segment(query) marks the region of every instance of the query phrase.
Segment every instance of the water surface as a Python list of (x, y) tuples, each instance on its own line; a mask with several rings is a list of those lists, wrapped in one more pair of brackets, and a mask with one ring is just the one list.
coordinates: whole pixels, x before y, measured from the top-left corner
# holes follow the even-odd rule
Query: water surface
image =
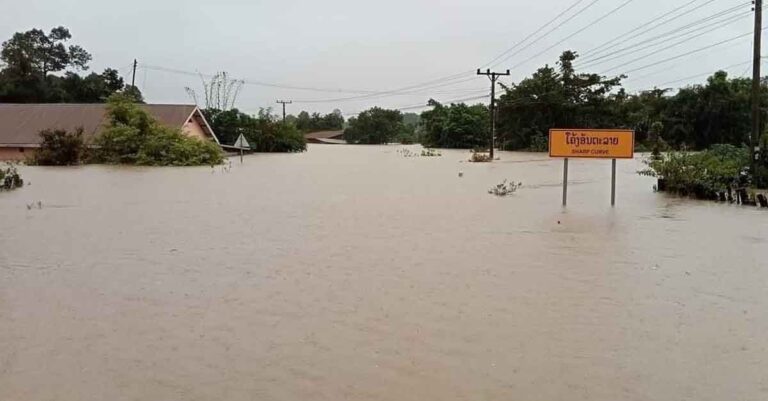
[[(575, 400), (604, 401), (627, 400), (766, 400), (768, 392), (768, 211), (678, 199), (652, 193), (653, 180), (635, 175), (639, 161), (619, 161), (617, 208), (610, 208), (610, 161), (571, 161), (569, 208), (560, 207), (562, 164), (539, 154), (501, 153), (502, 161), (491, 164), (461, 163), (468, 155), (462, 151), (444, 151), (441, 158), (403, 158), (394, 146), (371, 147), (315, 145), (303, 154), (248, 155), (243, 166), (234, 158), (232, 168), (128, 168), (101, 166), (66, 168), (24, 167), (21, 174), (32, 185), (0, 196), (0, 401), (181, 400)], [(525, 183), (516, 195), (502, 199), (487, 195), (488, 188), (507, 178)], [(26, 208), (39, 200), (43, 208)]]

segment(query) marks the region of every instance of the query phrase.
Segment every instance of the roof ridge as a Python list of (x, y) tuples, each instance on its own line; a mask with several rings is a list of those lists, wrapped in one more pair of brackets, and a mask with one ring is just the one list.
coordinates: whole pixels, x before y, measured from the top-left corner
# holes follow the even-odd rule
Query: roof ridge
[[(0, 102), (0, 106), (56, 106), (60, 107), (65, 106), (75, 107), (76, 106), (80, 107), (87, 106), (105, 106), (109, 103), (6, 103)], [(194, 104), (172, 103), (142, 103), (138, 106), (173, 106), (196, 107), (200, 107)]]

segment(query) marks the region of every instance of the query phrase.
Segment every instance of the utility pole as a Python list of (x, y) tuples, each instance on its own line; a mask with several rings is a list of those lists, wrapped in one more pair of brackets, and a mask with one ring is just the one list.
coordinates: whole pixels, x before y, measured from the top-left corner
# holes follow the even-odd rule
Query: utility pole
[(286, 104), (292, 104), (292, 101), (289, 101), (279, 100), (275, 103), (282, 104), (283, 122), (284, 124), (286, 120)]
[(491, 82), (491, 93), (490, 114), (491, 124), (490, 157), (492, 161), (494, 159), (495, 137), (496, 108), (495, 99), (495, 90), (496, 82), (499, 76), (510, 76), (510, 70), (506, 70), (506, 72), (502, 73), (492, 72), (489, 68), (483, 73), (479, 68), (477, 71), (477, 75), (484, 75), (488, 76)]
[(135, 88), (135, 79), (136, 75), (137, 65), (138, 64), (136, 59), (134, 59), (133, 66), (133, 70), (132, 77), (131, 86)]
[(761, 107), (760, 103), (761, 81), (761, 65), (762, 57), (761, 53), (762, 27), (762, 12), (763, 0), (753, 0), (755, 17), (754, 22), (754, 38), (753, 61), (752, 94), (752, 129), (750, 137), (751, 159), (752, 172), (754, 175), (756, 163), (756, 157), (765, 157), (758, 148), (761, 135), (761, 123), (760, 119)]

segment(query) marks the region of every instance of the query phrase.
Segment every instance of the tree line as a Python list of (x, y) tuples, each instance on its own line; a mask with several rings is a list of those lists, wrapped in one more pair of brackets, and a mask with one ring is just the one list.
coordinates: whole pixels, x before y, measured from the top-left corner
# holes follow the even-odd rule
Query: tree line
[(141, 93), (137, 88), (126, 84), (116, 69), (108, 68), (100, 73), (92, 72), (87, 75), (81, 75), (77, 72), (88, 71), (92, 55), (78, 45), (67, 45), (72, 36), (67, 28), (59, 26), (52, 29), (47, 33), (39, 29), (15, 33), (10, 39), (3, 42), (0, 51), (0, 59), (2, 63), (0, 70), (0, 102), (11, 103), (104, 103), (113, 93), (122, 92), (127, 94), (137, 101), (142, 101)]
[(222, 144), (233, 145), (241, 134), (245, 137), (252, 149), (259, 152), (300, 152), (306, 150), (306, 141), (303, 135), (292, 122), (283, 122), (281, 118), (274, 114), (271, 109), (260, 109), (258, 113), (254, 115), (247, 114), (237, 109), (221, 110), (210, 108), (205, 108), (203, 113)]
[(183, 134), (179, 127), (168, 127), (161, 124), (145, 110), (140, 107), (131, 96), (118, 93), (110, 96), (107, 102), (106, 122), (103, 130), (95, 137), (87, 141), (84, 136), (82, 127), (71, 132), (59, 129), (41, 131), (41, 146), (27, 162), (31, 164), (59, 166), (93, 163), (116, 164), (130, 164), (152, 166), (178, 166), (213, 165), (223, 163), (223, 154), (221, 149), (214, 141), (203, 141)]
[[(16, 33), (2, 44), (0, 51), (0, 103), (105, 103), (112, 99), (129, 99), (136, 103), (143, 103), (143, 97), (138, 88), (125, 83), (117, 70), (108, 67), (101, 73), (82, 74), (88, 70), (92, 55), (80, 46), (68, 44), (73, 36), (67, 28), (59, 26), (52, 29), (47, 33), (39, 29)], [(244, 134), (254, 150), (262, 152), (286, 152), (301, 151), (306, 148), (305, 140), (294, 124), (284, 124), (269, 110), (263, 110), (256, 115), (247, 115), (233, 107), (243, 81), (233, 80), (225, 73), (219, 73), (208, 81), (203, 81), (205, 107), (203, 111), (222, 144), (232, 145), (240, 133)], [(45, 132), (43, 136), (44, 144), (50, 145), (36, 162), (42, 164), (66, 164), (77, 163), (86, 158), (72, 152), (85, 146), (78, 141), (76, 132)], [(343, 122), (340, 111), (326, 116), (309, 115), (307, 128), (318, 126), (340, 129)], [(140, 135), (136, 138), (163, 138), (165, 142), (157, 141), (149, 143), (171, 145), (180, 142), (164, 131), (158, 128), (146, 135)], [(197, 96), (192, 89), (185, 88), (197, 104)], [(187, 161), (173, 160), (156, 163), (179, 164)], [(123, 149), (125, 154), (136, 156), (138, 152)], [(181, 141), (188, 148), (195, 146)], [(61, 151), (55, 150), (61, 144)], [(149, 160), (143, 152), (143, 159)]]
[[(574, 66), (578, 56), (575, 52), (567, 51), (561, 55), (556, 67), (544, 66), (529, 77), (516, 84), (506, 87), (499, 101), (498, 120), (498, 132), (502, 148), (510, 150), (530, 149), (538, 150), (550, 128), (627, 128), (635, 130), (637, 143), (641, 145), (662, 141), (672, 147), (702, 150), (716, 144), (744, 145), (748, 143), (751, 129), (751, 78), (730, 78), (726, 72), (718, 71), (708, 78), (705, 83), (687, 86), (674, 93), (672, 88), (655, 88), (634, 94), (627, 93), (620, 85), (625, 76), (607, 78), (597, 74), (576, 72)], [(762, 82), (762, 103), (768, 102), (768, 86)]]
[[(705, 83), (687, 86), (675, 92), (670, 88), (656, 88), (633, 94), (627, 93), (621, 85), (626, 76), (606, 77), (592, 73), (576, 72), (574, 64), (579, 55), (572, 51), (565, 51), (555, 66), (546, 65), (518, 83), (503, 87), (498, 103), (497, 120), (497, 142), (503, 150), (547, 151), (547, 136), (550, 128), (626, 128), (635, 130), (637, 142), (640, 148), (666, 147), (699, 150), (706, 149), (716, 144), (743, 146), (748, 143), (751, 129), (751, 110), (750, 106), (751, 78), (730, 78), (726, 72), (718, 71), (708, 78)], [(427, 104), (432, 108), (421, 113), (416, 133), (419, 141), (426, 146), (450, 148), (473, 148), (489, 146), (490, 113), (484, 104), (469, 105), (462, 103), (445, 105), (431, 99)], [(377, 108), (373, 108), (350, 120), (346, 134), (354, 143), (380, 143), (394, 139), (402, 118), (398, 112)], [(768, 104), (768, 81), (762, 81), (762, 104)], [(764, 109), (763, 122), (768, 117)]]
[(382, 144), (395, 142), (407, 144), (418, 141), (418, 128), (421, 120), (411, 113), (403, 113), (398, 110), (391, 110), (375, 107), (360, 113), (355, 117), (349, 119), (348, 126), (344, 131), (343, 137), (347, 142), (355, 144)]
[(295, 124), (296, 128), (302, 132), (306, 133), (310, 132), (342, 130), (344, 128), (345, 120), (341, 111), (336, 109), (330, 113), (323, 115), (316, 112), (311, 114), (306, 111), (301, 111), (297, 116), (289, 115), (286, 117), (286, 121)]

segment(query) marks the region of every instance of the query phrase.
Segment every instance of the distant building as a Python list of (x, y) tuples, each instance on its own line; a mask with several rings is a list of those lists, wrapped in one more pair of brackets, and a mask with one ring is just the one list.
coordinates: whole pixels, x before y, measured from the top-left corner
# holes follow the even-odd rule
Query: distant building
[[(85, 139), (90, 140), (103, 130), (107, 121), (107, 104), (0, 104), (0, 160), (7, 161), (11, 160), (20, 161), (32, 156), (40, 146), (41, 139), (39, 133), (47, 129), (63, 129), (71, 132), (82, 127)], [(186, 135), (204, 140), (212, 140), (219, 143), (217, 138), (200, 109), (193, 105), (140, 105), (161, 124), (173, 128), (179, 128)]]
[(345, 144), (346, 142), (343, 138), (343, 131), (339, 130), (337, 131), (327, 131), (313, 132), (305, 134), (305, 138), (308, 143), (323, 144)]

